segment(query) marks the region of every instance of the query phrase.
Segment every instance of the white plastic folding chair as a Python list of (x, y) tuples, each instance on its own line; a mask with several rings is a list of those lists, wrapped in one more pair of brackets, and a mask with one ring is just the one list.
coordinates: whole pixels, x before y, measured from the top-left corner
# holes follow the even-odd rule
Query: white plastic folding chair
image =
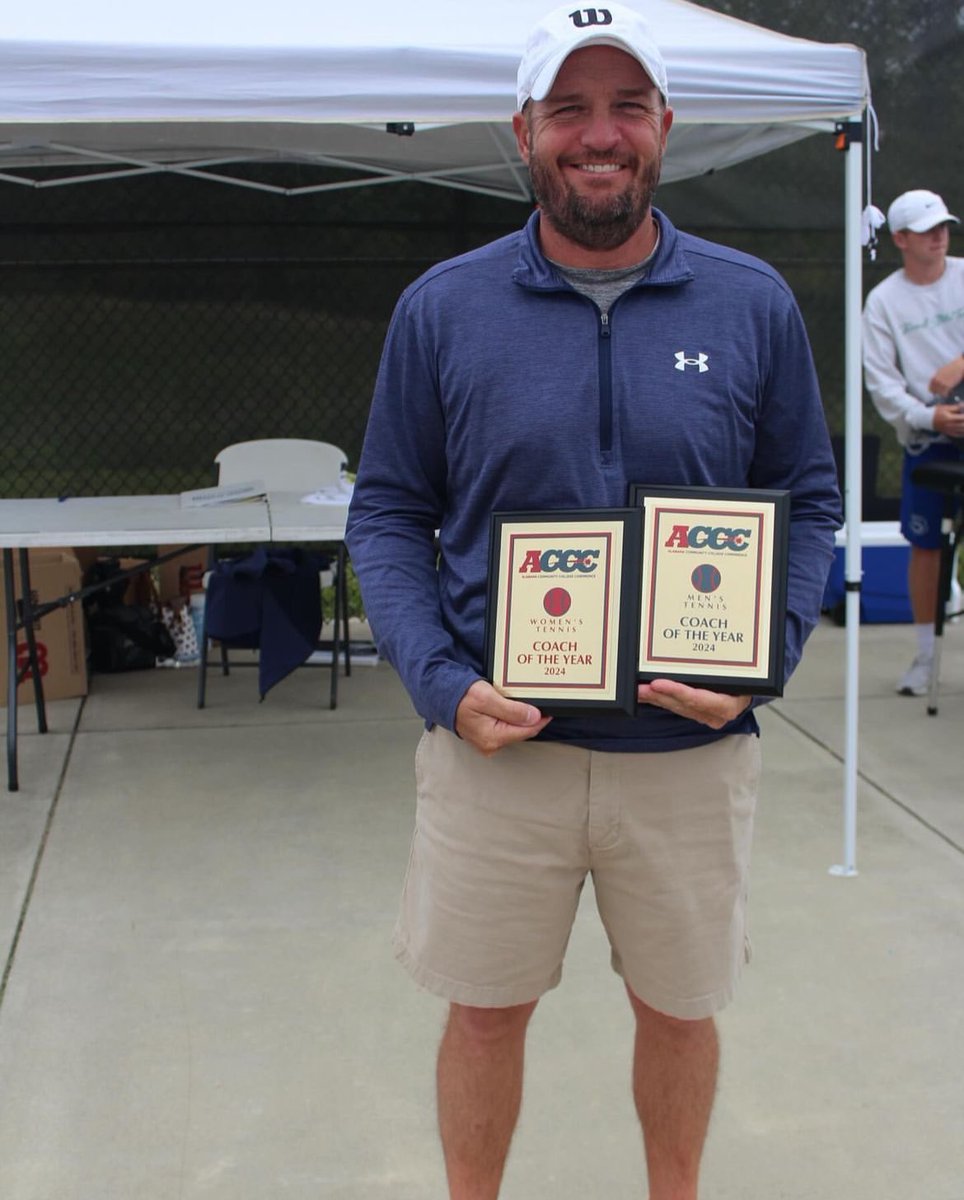
[(222, 449), (214, 458), (218, 468), (218, 483), (222, 485), (259, 481), (269, 490), (299, 491), (308, 492), (338, 483), (347, 464), (347, 456), (340, 448), (330, 443), (307, 439), (269, 438), (236, 443)]
[[(340, 448), (330, 443), (308, 439), (270, 438), (235, 443), (224, 448), (215, 457), (218, 473), (218, 485), (260, 482), (267, 491), (278, 490), (309, 493), (339, 483), (347, 463), (347, 456)], [(331, 675), (330, 708), (336, 708), (339, 659), (343, 653), (346, 675), (351, 674), (348, 617), (348, 598), (346, 572), (347, 554), (343, 543), (339, 543), (331, 578), (334, 594), (333, 629), (331, 649)], [(198, 708), (204, 708), (206, 696), (207, 644), (206, 629), (202, 628), (202, 642), (198, 681)], [(223, 674), (229, 674), (227, 648), (221, 644), (221, 665)]]

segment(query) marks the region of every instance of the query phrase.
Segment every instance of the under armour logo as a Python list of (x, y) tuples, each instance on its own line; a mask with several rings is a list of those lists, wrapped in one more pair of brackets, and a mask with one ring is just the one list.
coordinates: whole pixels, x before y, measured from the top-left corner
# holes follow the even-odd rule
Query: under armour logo
[(684, 372), (687, 366), (696, 366), (701, 374), (709, 370), (707, 365), (708, 357), (706, 353), (700, 353), (694, 357), (687, 357), (684, 351), (675, 352), (675, 369)]
[(568, 15), (578, 29), (596, 25), (604, 26), (612, 24), (613, 19), (611, 12), (607, 9), (588, 8), (583, 10), (576, 10)]

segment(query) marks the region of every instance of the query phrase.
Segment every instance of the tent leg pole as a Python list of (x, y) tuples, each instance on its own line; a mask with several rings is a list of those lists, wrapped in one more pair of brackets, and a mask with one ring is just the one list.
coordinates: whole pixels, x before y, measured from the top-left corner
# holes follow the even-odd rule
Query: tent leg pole
[(845, 463), (844, 503), (847, 538), (845, 554), (846, 605), (846, 649), (844, 796), (843, 817), (843, 856), (841, 864), (830, 867), (830, 874), (849, 877), (857, 875), (856, 858), (860, 620), (862, 443), (861, 415), (862, 401), (862, 371), (860, 333), (862, 298), (861, 230), (863, 143), (859, 136), (850, 138), (845, 157)]

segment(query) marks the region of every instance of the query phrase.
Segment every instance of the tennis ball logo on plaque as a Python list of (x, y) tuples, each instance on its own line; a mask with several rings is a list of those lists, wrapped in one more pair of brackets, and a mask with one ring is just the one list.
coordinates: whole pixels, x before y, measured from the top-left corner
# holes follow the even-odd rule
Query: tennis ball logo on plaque
[(543, 599), (543, 608), (550, 617), (562, 617), (571, 609), (572, 597), (566, 589), (561, 587), (555, 587), (547, 591)]

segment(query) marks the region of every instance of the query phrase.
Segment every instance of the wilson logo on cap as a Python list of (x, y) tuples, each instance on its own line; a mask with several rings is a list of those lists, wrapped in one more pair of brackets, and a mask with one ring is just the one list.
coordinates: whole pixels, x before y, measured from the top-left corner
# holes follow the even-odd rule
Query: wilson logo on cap
[(517, 102), (520, 113), (528, 99), (538, 102), (547, 98), (562, 65), (571, 53), (585, 46), (598, 45), (611, 46), (635, 57), (667, 103), (668, 95), (665, 64), (648, 24), (637, 10), (612, 1), (604, 7), (589, 7), (570, 10), (567, 2), (546, 15), (530, 32), (517, 74)]
[(609, 9), (601, 9), (589, 8), (575, 11), (569, 15), (576, 28), (584, 28), (592, 26), (603, 26), (612, 24), (613, 18)]

